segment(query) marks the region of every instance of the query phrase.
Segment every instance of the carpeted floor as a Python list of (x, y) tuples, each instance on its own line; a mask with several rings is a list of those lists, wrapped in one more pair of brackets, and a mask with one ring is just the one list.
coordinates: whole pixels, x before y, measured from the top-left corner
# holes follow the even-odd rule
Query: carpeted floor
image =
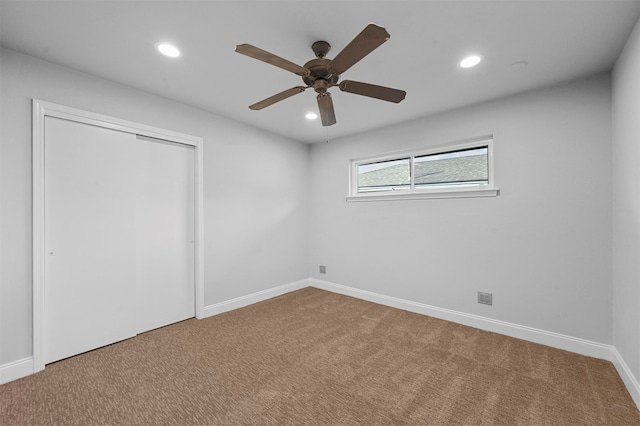
[(43, 372), (0, 386), (0, 425), (91, 425), (95, 424), (166, 425), (260, 425), (279, 424), (302, 425), (377, 425), (400, 424), (427, 425), (640, 425), (640, 414), (611, 363), (312, 288), (307, 288), (257, 304), (203, 320), (190, 320), (149, 332), (131, 339), (49, 365)]

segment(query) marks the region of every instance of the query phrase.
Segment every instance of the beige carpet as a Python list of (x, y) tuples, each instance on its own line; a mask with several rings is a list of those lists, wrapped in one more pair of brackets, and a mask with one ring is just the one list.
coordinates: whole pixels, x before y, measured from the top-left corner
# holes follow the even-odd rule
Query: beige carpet
[(307, 288), (254, 305), (203, 320), (190, 320), (139, 335), (134, 338), (46, 366), (43, 372), (0, 386), (0, 424), (92, 425), (97, 424), (158, 425), (162, 424), (255, 425), (283, 424), (298, 425), (376, 425), (399, 424), (430, 425), (466, 424), (471, 425), (640, 425), (640, 414), (611, 363), (312, 288)]

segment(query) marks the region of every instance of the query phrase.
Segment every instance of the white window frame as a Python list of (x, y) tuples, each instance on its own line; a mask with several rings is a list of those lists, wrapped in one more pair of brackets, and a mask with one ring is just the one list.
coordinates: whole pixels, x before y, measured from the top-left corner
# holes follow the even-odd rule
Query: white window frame
[[(355, 159), (351, 159), (349, 163), (349, 195), (345, 198), (348, 202), (371, 201), (383, 201), (417, 199), (468, 198), (475, 197), (494, 197), (499, 195), (499, 188), (495, 185), (493, 147), (493, 134), (481, 137), (425, 148), (394, 152), (377, 156)], [(437, 187), (414, 188), (414, 159), (417, 157), (471, 149), (487, 147), (488, 169), (488, 184), (466, 184)], [(410, 158), (410, 189), (405, 190), (358, 193), (358, 166), (366, 164), (401, 159)]]

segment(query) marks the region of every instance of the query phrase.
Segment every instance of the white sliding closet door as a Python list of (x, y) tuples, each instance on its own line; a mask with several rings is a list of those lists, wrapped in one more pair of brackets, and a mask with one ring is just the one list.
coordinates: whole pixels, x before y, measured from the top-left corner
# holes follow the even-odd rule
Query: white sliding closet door
[(194, 168), (195, 152), (194, 147), (139, 137), (136, 146), (138, 150), (138, 183), (136, 240), (137, 274), (137, 332), (142, 332), (193, 317), (195, 312), (194, 290), (195, 278), (195, 245), (195, 215)]
[(136, 141), (134, 135), (50, 117), (45, 118), (45, 313), (44, 329), (45, 341), (45, 364), (121, 340), (135, 335), (136, 273), (136, 213), (135, 156), (130, 154)]
[(46, 251), (44, 289), (44, 362), (49, 363), (131, 337), (140, 332), (192, 317), (194, 313), (194, 151), (191, 147), (159, 141), (143, 140), (132, 134), (46, 116), (45, 123), (45, 244)]

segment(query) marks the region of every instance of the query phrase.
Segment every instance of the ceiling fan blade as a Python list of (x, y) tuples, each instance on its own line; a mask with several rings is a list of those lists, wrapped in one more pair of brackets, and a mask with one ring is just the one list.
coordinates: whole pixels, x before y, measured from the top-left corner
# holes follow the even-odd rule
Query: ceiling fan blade
[(307, 76), (310, 72), (309, 70), (283, 58), (249, 44), (240, 44), (242, 45), (237, 45), (235, 51), (237, 52), (284, 69), (300, 76)]
[(307, 88), (303, 86), (297, 86), (292, 88), (291, 88), (272, 96), (254, 104), (248, 107), (252, 110), (260, 110), (273, 104), (297, 94), (302, 92)]
[(344, 80), (339, 85), (340, 90), (346, 92), (366, 96), (391, 102), (398, 103), (404, 99), (406, 95), (405, 91), (382, 86), (359, 82), (356, 81)]
[(323, 127), (330, 126), (336, 123), (335, 113), (331, 96), (329, 92), (326, 92), (317, 96), (319, 111)]
[(384, 27), (379, 26), (375, 24), (369, 24), (333, 59), (329, 65), (329, 70), (335, 75), (339, 75), (343, 73), (352, 66), (374, 50), (390, 38), (389, 34)]

